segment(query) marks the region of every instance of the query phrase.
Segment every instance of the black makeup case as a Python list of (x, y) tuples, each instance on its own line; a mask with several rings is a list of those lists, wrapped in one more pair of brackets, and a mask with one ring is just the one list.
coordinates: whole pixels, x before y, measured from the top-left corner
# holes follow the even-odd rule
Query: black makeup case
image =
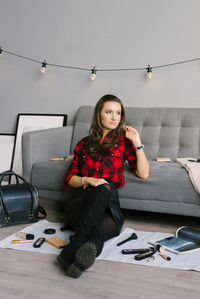
[[(39, 211), (43, 216), (44, 219), (46, 216), (46, 212), (43, 207), (42, 208), (39, 204), (37, 188), (26, 181), (20, 176), (14, 172), (9, 170), (4, 172), (0, 174), (0, 227), (30, 223), (37, 222), (39, 219)], [(9, 179), (9, 184), (3, 185), (3, 181), (7, 175)], [(12, 176), (15, 177), (16, 183), (14, 184), (10, 183), (12, 181)]]

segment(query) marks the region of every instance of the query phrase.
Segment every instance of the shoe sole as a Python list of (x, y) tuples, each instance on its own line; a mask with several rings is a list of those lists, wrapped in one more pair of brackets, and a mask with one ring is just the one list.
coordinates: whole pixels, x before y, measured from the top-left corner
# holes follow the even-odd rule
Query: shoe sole
[(91, 242), (87, 242), (81, 246), (77, 251), (75, 256), (75, 260), (73, 264), (72, 264), (67, 268), (66, 273), (67, 275), (74, 278), (78, 278), (83, 272), (84, 270), (89, 268), (90, 267), (91, 267), (94, 262), (96, 257), (97, 251), (95, 244)]

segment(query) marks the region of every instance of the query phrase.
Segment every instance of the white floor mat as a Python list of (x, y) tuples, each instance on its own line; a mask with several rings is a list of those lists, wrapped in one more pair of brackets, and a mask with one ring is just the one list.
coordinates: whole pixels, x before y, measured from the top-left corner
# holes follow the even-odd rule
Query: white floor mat
[[(123, 228), (121, 234), (117, 237), (111, 239), (105, 242), (104, 248), (102, 252), (97, 259), (100, 260), (104, 260), (136, 264), (150, 266), (162, 267), (175, 269), (192, 270), (200, 271), (200, 250), (190, 253), (176, 254), (169, 252), (164, 252), (171, 257), (171, 261), (167, 261), (161, 257), (156, 253), (154, 254), (155, 258), (154, 261), (150, 262), (146, 259), (139, 261), (134, 260), (134, 255), (125, 255), (121, 253), (121, 249), (136, 248), (144, 248), (152, 246), (148, 242), (152, 240), (157, 240), (165, 237), (171, 235), (165, 233), (153, 232), (135, 231), (130, 228)], [(63, 225), (59, 223), (51, 223), (46, 220), (42, 220), (29, 226), (22, 230), (23, 232), (28, 233), (34, 234), (35, 238), (32, 243), (28, 243), (12, 244), (11, 241), (19, 238), (14, 234), (0, 241), (0, 248), (8, 248), (17, 250), (21, 250), (44, 253), (58, 255), (62, 250), (54, 247), (46, 242), (39, 248), (34, 248), (33, 243), (40, 237), (46, 237), (57, 236), (64, 240), (68, 241), (69, 237), (72, 232), (68, 231), (61, 232), (59, 228)], [(137, 235), (139, 237), (135, 240), (130, 241), (120, 246), (116, 246), (116, 244), (125, 239), (129, 237), (134, 231)], [(52, 235), (47, 235), (43, 233), (46, 228), (56, 228), (56, 233)]]

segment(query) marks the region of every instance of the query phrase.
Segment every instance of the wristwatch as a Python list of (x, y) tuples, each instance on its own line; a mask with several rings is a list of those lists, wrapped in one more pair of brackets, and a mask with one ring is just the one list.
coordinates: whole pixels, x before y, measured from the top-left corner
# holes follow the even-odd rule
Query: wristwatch
[(144, 144), (140, 145), (142, 146), (135, 147), (136, 151), (137, 151), (144, 148)]

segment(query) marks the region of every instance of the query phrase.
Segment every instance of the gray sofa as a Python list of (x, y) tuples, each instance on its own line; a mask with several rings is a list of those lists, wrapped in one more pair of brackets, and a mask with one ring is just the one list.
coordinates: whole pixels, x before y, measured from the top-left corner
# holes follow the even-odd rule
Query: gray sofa
[[(124, 171), (126, 185), (119, 190), (121, 208), (184, 215), (200, 217), (200, 196), (195, 190), (185, 169), (180, 166), (176, 161), (176, 157), (192, 157), (196, 158), (200, 157), (200, 108), (140, 108), (126, 107), (127, 119), (127, 124), (134, 127), (140, 132), (142, 141), (145, 146), (145, 152), (150, 164), (150, 177), (145, 180), (139, 178), (129, 172), (127, 164)], [(71, 162), (63, 161), (50, 161), (49, 159), (56, 156), (60, 157), (72, 154), (76, 144), (82, 137), (87, 136), (94, 107), (92, 106), (81, 106), (78, 110), (73, 125), (60, 128), (24, 133), (22, 139), (23, 174), (25, 179), (38, 187), (40, 197), (61, 200), (67, 200), (68, 194), (64, 187), (66, 172)], [(159, 162), (155, 161), (155, 157), (167, 157), (171, 158), (173, 162)]]

